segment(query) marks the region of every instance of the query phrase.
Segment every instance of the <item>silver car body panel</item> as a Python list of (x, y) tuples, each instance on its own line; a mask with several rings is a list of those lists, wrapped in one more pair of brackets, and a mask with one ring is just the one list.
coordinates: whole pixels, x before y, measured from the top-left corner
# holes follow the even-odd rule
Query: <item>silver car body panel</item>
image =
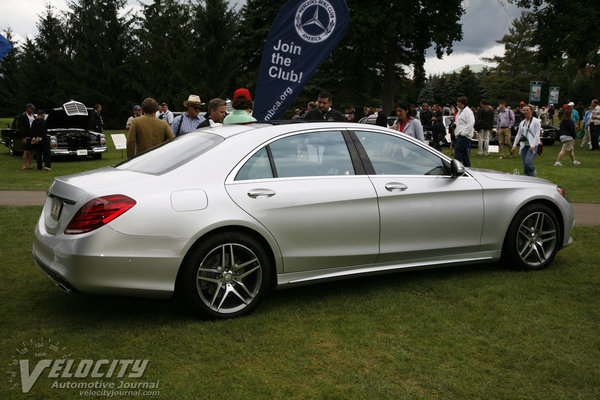
[[(63, 277), (74, 289), (95, 293), (166, 297), (174, 291), (176, 279), (186, 255), (205, 236), (222, 229), (242, 229), (263, 240), (271, 254), (279, 287), (315, 281), (408, 269), (499, 260), (503, 240), (511, 220), (519, 208), (532, 201), (545, 201), (557, 210), (564, 229), (563, 246), (568, 246), (574, 221), (572, 208), (551, 183), (538, 179), (470, 169), (462, 176), (347, 175), (316, 177), (275, 178), (235, 181), (236, 174), (248, 159), (265, 145), (288, 135), (334, 129), (341, 131), (356, 129), (356, 124), (311, 123), (281, 126), (259, 124), (209, 128), (189, 135), (215, 134), (225, 139), (215, 147), (163, 173), (152, 174), (128, 170), (126, 166), (108, 167), (80, 174), (56, 178), (50, 188), (44, 208), (35, 230), (34, 258), (46, 272)], [(66, 236), (64, 229), (78, 210), (92, 198), (120, 193), (132, 198), (138, 203), (119, 217), (92, 232)], [(398, 135), (449, 162), (448, 157), (404, 135)], [(55, 201), (63, 203), (60, 219), (54, 219), (51, 212)], [(389, 134), (388, 129), (361, 125), (360, 129)], [(387, 190), (390, 182), (406, 186), (405, 190)], [(152, 157), (152, 152), (141, 157)]]

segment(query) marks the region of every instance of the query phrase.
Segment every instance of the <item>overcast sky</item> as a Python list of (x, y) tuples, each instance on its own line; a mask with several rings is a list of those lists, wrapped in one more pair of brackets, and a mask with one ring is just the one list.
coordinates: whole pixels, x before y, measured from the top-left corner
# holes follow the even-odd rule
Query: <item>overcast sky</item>
[[(441, 60), (436, 59), (434, 49), (428, 50), (425, 68), (427, 74), (438, 74), (451, 71), (468, 64), (485, 64), (480, 57), (490, 57), (496, 55), (503, 55), (503, 46), (497, 45), (495, 41), (501, 39), (508, 29), (514, 19), (519, 17), (521, 10), (511, 4), (507, 4), (507, 0), (464, 0), (463, 2), (466, 12), (461, 21), (463, 25), (463, 40), (453, 44), (453, 52), (450, 56), (446, 56)], [(0, 32), (4, 32), (10, 26), (16, 38), (23, 41), (25, 37), (34, 37), (37, 32), (36, 24), (39, 15), (44, 14), (45, 5), (49, 3), (57, 10), (67, 10), (66, 0), (0, 0)], [(139, 2), (135, 0), (129, 0), (127, 8), (139, 9)], [(231, 3), (243, 3), (243, 0), (232, 0)], [(143, 0), (148, 5), (152, 0)]]

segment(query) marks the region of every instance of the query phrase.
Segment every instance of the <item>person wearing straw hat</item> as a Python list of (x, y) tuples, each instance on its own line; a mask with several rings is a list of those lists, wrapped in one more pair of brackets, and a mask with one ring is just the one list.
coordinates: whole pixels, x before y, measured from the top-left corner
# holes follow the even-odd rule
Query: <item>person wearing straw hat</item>
[(171, 124), (171, 128), (176, 137), (197, 129), (202, 122), (204, 122), (205, 118), (199, 115), (201, 107), (206, 103), (202, 103), (198, 95), (191, 94), (186, 101), (183, 102), (184, 107), (187, 107), (187, 112), (175, 118)]

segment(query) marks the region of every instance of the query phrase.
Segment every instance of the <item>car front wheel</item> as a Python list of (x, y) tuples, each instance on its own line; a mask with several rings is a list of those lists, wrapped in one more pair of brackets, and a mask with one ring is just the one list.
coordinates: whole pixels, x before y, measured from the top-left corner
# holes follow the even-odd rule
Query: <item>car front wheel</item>
[(221, 233), (211, 237), (193, 250), (185, 266), (184, 289), (187, 300), (200, 315), (216, 318), (233, 318), (251, 313), (256, 307), (268, 289), (270, 277), (270, 266), (269, 259), (261, 245), (253, 238), (244, 233)]
[(559, 224), (555, 212), (547, 206), (540, 204), (532, 204), (520, 210), (511, 223), (504, 243), (503, 256), (510, 266), (514, 268), (532, 270), (545, 268), (553, 260), (559, 248), (561, 235)]

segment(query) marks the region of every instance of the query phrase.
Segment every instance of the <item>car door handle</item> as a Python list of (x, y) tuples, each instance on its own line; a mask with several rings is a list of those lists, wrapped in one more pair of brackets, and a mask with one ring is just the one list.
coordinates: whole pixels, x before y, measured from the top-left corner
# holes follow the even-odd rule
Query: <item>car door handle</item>
[(389, 192), (405, 191), (408, 187), (408, 186), (402, 183), (394, 182), (390, 182), (385, 185), (386, 190), (391, 191)]
[(273, 197), (276, 193), (273, 191), (269, 189), (265, 189), (259, 188), (260, 189), (255, 189), (251, 190), (248, 192), (248, 196), (252, 198), (269, 197)]

